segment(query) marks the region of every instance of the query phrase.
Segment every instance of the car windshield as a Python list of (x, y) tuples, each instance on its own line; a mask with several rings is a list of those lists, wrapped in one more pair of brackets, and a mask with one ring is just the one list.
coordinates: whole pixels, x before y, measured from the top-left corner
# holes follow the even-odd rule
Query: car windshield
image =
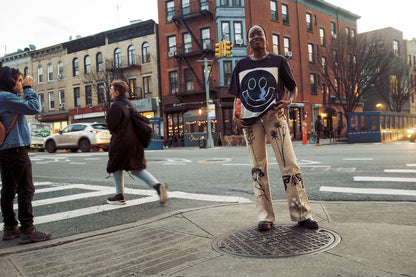
[(104, 124), (94, 124), (90, 125), (95, 129), (98, 130), (107, 130), (107, 126)]

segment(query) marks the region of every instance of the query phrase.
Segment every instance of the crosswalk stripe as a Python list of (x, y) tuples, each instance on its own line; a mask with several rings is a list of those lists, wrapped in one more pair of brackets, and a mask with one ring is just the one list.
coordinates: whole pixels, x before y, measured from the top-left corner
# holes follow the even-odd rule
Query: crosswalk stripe
[(354, 176), (354, 181), (366, 181), (385, 182), (416, 182), (416, 178), (397, 177), (386, 177), (368, 176)]
[(348, 193), (361, 194), (367, 194), (388, 195), (393, 195), (412, 196), (416, 196), (416, 190), (411, 190), (389, 189), (367, 188), (361, 188), (341, 187), (337, 187), (321, 186), (319, 190), (319, 191), (330, 192)]

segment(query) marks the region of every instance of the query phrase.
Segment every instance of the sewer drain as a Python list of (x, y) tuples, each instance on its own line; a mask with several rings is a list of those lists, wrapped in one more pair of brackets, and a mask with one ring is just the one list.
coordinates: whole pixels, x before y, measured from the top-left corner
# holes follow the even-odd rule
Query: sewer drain
[(310, 230), (298, 226), (288, 225), (275, 225), (272, 230), (265, 232), (259, 232), (256, 227), (248, 228), (225, 234), (217, 238), (212, 242), (212, 246), (216, 251), (227, 254), (239, 256), (259, 258), (279, 258), (318, 253), (335, 247), (341, 240), (340, 236), (336, 233), (326, 229)]

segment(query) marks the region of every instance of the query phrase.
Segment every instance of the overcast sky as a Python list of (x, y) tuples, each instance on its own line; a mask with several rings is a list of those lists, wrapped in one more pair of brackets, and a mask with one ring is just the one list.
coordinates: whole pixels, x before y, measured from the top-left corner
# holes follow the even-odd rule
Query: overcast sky
[[(1, 5), (0, 26), (0, 56), (14, 52), (18, 49), (23, 49), (31, 44), (35, 45), (37, 49), (68, 41), (70, 36), (87, 36), (127, 25), (133, 20), (139, 19), (144, 20), (153, 19), (158, 23), (157, 12), (157, 0), (151, 0), (77, 0), (65, 1), (43, 0), (22, 0), (18, 1), (2, 1)], [(362, 17), (357, 22), (358, 33), (389, 27), (402, 31), (404, 39), (416, 38), (415, 20), (411, 20), (416, 10), (416, 0), (328, 0), (328, 2), (352, 12)]]

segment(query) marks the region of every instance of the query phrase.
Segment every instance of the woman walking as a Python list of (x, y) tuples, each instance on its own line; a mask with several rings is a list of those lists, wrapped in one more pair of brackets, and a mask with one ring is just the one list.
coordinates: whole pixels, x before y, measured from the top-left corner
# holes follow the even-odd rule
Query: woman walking
[(127, 93), (129, 89), (128, 85), (122, 81), (116, 81), (111, 84), (110, 92), (111, 98), (114, 102), (111, 107), (107, 115), (107, 124), (112, 136), (109, 148), (109, 160), (107, 166), (107, 173), (113, 173), (116, 190), (116, 195), (107, 199), (108, 204), (126, 204), (124, 197), (124, 181), (123, 170), (128, 171), (133, 175), (142, 180), (150, 187), (156, 190), (160, 198), (160, 203), (164, 204), (168, 199), (166, 183), (161, 184), (151, 173), (146, 170), (146, 163), (144, 153), (144, 148), (134, 130), (131, 120), (131, 112), (137, 112), (133, 104), (127, 98)]

